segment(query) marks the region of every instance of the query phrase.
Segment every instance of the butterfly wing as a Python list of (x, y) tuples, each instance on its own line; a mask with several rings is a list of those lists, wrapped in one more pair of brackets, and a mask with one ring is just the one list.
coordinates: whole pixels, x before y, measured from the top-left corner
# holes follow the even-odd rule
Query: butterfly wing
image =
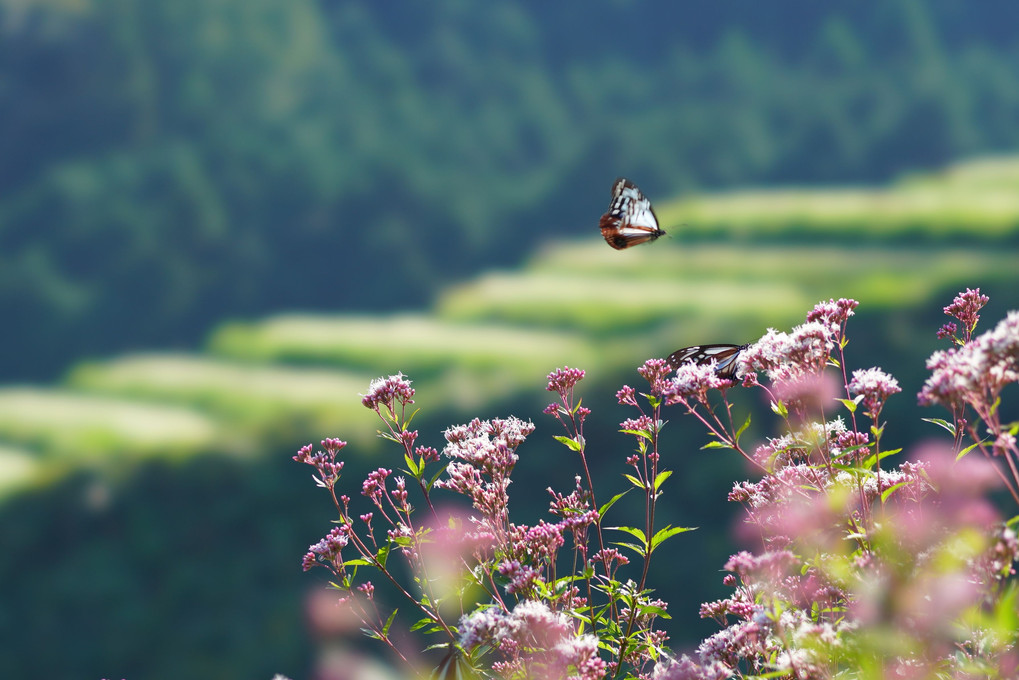
[(650, 202), (635, 184), (624, 178), (620, 178), (614, 183), (612, 197), (608, 211), (601, 217), (599, 225), (603, 236), (609, 245), (620, 250), (649, 241), (652, 241), (667, 233), (659, 228), (658, 221)]
[(666, 360), (669, 366), (673, 370), (686, 363), (705, 365), (715, 361), (715, 370), (719, 377), (730, 380), (739, 380), (742, 376), (738, 375), (739, 366), (737, 359), (740, 353), (750, 345), (748, 344), (743, 345), (727, 344), (708, 344), (682, 348), (670, 354)]

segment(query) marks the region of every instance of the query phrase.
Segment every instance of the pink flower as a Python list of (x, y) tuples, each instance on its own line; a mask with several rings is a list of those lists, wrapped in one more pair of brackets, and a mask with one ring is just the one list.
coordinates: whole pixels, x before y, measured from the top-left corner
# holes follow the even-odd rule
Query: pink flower
[(877, 367), (853, 371), (853, 377), (848, 386), (851, 392), (858, 395), (862, 395), (864, 405), (869, 413), (876, 417), (881, 410), (888, 397), (901, 391), (897, 381)]
[(957, 294), (952, 303), (944, 308), (944, 313), (957, 319), (962, 323), (967, 338), (976, 326), (980, 318), (978, 312), (990, 300), (987, 296), (981, 294), (979, 288), (974, 290), (967, 288), (964, 292)]
[(764, 371), (773, 381), (790, 380), (809, 374), (819, 374), (827, 364), (830, 350), (835, 346), (834, 339), (835, 332), (829, 324), (819, 321), (810, 321), (794, 328), (790, 334), (771, 329), (759, 340), (741, 353), (737, 360), (740, 364), (739, 373), (748, 373), (756, 371)]
[(989, 407), (1006, 384), (1019, 381), (1019, 311), (1010, 311), (994, 329), (974, 338), (961, 347), (936, 352), (927, 360), (927, 366), (932, 372), (918, 396), (921, 405), (937, 403), (951, 407), (968, 403), (979, 409)]
[(368, 408), (377, 411), (382, 405), (392, 412), (396, 402), (405, 405), (414, 403), (413, 398), (415, 391), (411, 386), (411, 381), (406, 379), (402, 372), (387, 378), (377, 378), (370, 383), (368, 393), (362, 397), (362, 404)]
[(646, 361), (642, 366), (637, 369), (639, 374), (649, 382), (651, 395), (660, 395), (665, 387), (665, 379), (672, 370), (664, 359), (653, 358)]
[(556, 392), (565, 398), (571, 393), (574, 387), (585, 376), (585, 370), (574, 368), (565, 367), (556, 369), (547, 376), (548, 382), (546, 390)]
[(689, 363), (680, 365), (676, 370), (675, 377), (666, 382), (661, 392), (666, 399), (666, 404), (687, 403), (687, 399), (693, 399), (701, 403), (707, 404), (707, 391), (711, 389), (717, 389), (730, 386), (732, 382), (717, 376), (715, 361), (705, 364)]

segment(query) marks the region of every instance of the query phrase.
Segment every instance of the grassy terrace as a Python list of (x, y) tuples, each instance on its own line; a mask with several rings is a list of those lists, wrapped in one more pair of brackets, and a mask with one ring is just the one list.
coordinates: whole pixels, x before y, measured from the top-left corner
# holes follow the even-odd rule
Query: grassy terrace
[(79, 365), (61, 385), (0, 387), (0, 494), (63, 465), (144, 456), (178, 456), (209, 452), (260, 453), (271, 442), (292, 444), (342, 432), (371, 448), (376, 422), (359, 402), (371, 378), (401, 370), (413, 377), (428, 411), (446, 408), (473, 416), (488, 405), (537, 391), (549, 369), (566, 364), (587, 368), (593, 379), (630, 370), (647, 356), (662, 356), (684, 344), (753, 340), (769, 326), (788, 328), (818, 299), (842, 296), (860, 298), (868, 311), (890, 311), (945, 303), (943, 296), (964, 285), (997, 285), (1004, 291), (1019, 287), (1016, 237), (1019, 232), (1019, 161), (983, 160), (930, 176), (907, 178), (884, 190), (742, 192), (661, 202), (657, 211), (673, 237), (620, 253), (605, 246), (592, 224), (590, 238), (545, 244), (520, 270), (491, 272), (446, 290), (430, 312), (399, 315), (281, 315), (254, 322), (227, 322), (211, 334), (205, 351), (197, 354), (139, 354)]
[(655, 208), (665, 228), (681, 228), (687, 235), (716, 238), (785, 238), (803, 236), (841, 240), (902, 241), (908, 239), (999, 242), (1004, 238), (1014, 243), (1019, 233), (1019, 162), (1011, 156), (975, 160), (951, 166), (940, 173), (908, 176), (886, 188), (838, 188), (827, 190), (742, 191), (684, 198), (661, 203)]

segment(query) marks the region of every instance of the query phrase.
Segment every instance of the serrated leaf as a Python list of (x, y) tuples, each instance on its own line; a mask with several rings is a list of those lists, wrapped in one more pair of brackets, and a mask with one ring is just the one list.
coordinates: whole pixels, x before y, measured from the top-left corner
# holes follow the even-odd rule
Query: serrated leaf
[(625, 532), (633, 536), (645, 544), (647, 543), (647, 537), (643, 530), (634, 527), (620, 526), (613, 527), (606, 527), (610, 530), (616, 530)]
[(625, 542), (614, 542), (613, 545), (627, 548), (631, 550), (638, 555), (643, 557), (645, 554), (645, 547), (634, 544)]
[(725, 449), (731, 449), (732, 446), (723, 442), (715, 440), (707, 443), (700, 447), (701, 450), (708, 449), (720, 448)]
[(664, 470), (657, 475), (654, 481), (653, 487), (656, 492), (660, 488), (661, 484), (665, 482), (673, 473), (671, 470)]
[(631, 474), (625, 473), (623, 476), (627, 479), (636, 487), (642, 490), (646, 488), (643, 482), (639, 479)]
[(645, 439), (651, 440), (652, 439), (651, 435), (647, 432), (643, 430), (619, 430), (619, 432), (636, 436), (641, 437)]
[(746, 429), (750, 426), (751, 422), (751, 415), (748, 413), (747, 417), (743, 425), (739, 428), (735, 434), (734, 441), (738, 444), (740, 437)]
[(383, 627), (382, 632), (384, 636), (388, 636), (388, 631), (392, 624), (399, 609), (394, 609), (387, 619)]
[(878, 460), (883, 460), (888, 457), (895, 455), (901, 452), (902, 448), (897, 448), (880, 452), (880, 453), (876, 458), (874, 454), (867, 457), (861, 464), (863, 467), (868, 468), (872, 467)]
[[(430, 618), (427, 617), (420, 619), (409, 627), (409, 631), (413, 632), (425, 627), (426, 626), (431, 625), (435, 622)], [(443, 643), (444, 646), (447, 643)]]
[(566, 446), (575, 452), (579, 452), (581, 449), (581, 444), (572, 438), (562, 435), (555, 435), (553, 438)]
[(660, 618), (667, 619), (671, 619), (671, 617), (665, 609), (659, 606), (653, 605), (644, 605), (637, 608), (641, 614), (647, 615), (648, 614), (652, 614)]
[(891, 496), (892, 493), (899, 488), (907, 484), (907, 482), (900, 482), (890, 487), (883, 491), (881, 495), (881, 499), (882, 503), (886, 502), (887, 498)]
[(630, 491), (630, 489), (615, 495), (609, 501), (604, 504), (598, 509), (599, 517), (604, 517), (605, 513), (620, 499)]
[(652, 537), (650, 549), (653, 551), (666, 540), (675, 535), (696, 529), (695, 527), (675, 527), (667, 526), (659, 531)]
[(343, 566), (373, 566), (373, 564), (361, 558), (357, 558), (349, 560), (343, 562)]
[(582, 404), (582, 398), (580, 398), (575, 405), (570, 411), (570, 415), (575, 415), (580, 408)]
[(980, 442), (976, 442), (962, 449), (958, 455), (957, 454), (956, 461), (957, 461), (963, 457), (986, 440), (981, 440)]
[(940, 426), (947, 430), (954, 437), (956, 433), (956, 429), (954, 424), (940, 418), (921, 418), (921, 420), (927, 422)]
[(430, 480), (427, 485), (427, 490), (431, 490), (435, 483), (445, 470), (445, 468), (442, 468), (434, 474)]
[(853, 399), (845, 399), (839, 398), (835, 400), (838, 401), (844, 405), (851, 413), (855, 413), (858, 405), (863, 398), (863, 395), (859, 395)]
[(390, 552), (391, 548), (390, 544), (386, 544), (381, 547), (376, 553), (375, 558), (380, 566), (384, 568), (388, 559)]
[[(416, 479), (420, 477), (420, 471), (418, 463), (413, 458), (410, 454), (406, 453), (404, 455), (406, 465), (408, 466), (406, 472)], [(422, 459), (420, 466), (423, 467), (424, 463)]]

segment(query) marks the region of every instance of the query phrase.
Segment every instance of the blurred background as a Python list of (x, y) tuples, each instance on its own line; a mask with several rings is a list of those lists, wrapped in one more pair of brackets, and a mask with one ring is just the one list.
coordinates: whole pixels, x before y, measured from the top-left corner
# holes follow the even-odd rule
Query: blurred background
[[(547, 486), (570, 487), (574, 470), (546, 415), (545, 374), (564, 363), (588, 370), (581, 386), (602, 493), (618, 493), (631, 443), (615, 424), (632, 415), (613, 399), (622, 383), (638, 386), (637, 365), (691, 343), (752, 341), (770, 327), (788, 330), (820, 299), (851, 296), (862, 302), (848, 332), (850, 369), (881, 365), (903, 384), (888, 408), (890, 447), (939, 434), (914, 402), (945, 306), (960, 287), (979, 287), (990, 296), (984, 330), (1019, 303), (1019, 119), (1019, 4), (889, 0), (879, 3), (734, 0), (715, 3), (629, 2), (281, 0), (0, 0), (0, 532), (0, 665), (11, 678), (352, 677), (375, 648), (336, 616), (324, 571), (301, 573), (301, 555), (330, 528), (331, 506), (291, 456), (302, 444), (333, 435), (350, 441), (346, 478), (353, 497), (367, 469), (401, 464), (359, 401), (371, 378), (402, 371), (416, 382), (421, 442), (441, 448), (443, 428), (472, 418), (517, 415), (537, 422), (512, 489), (519, 522), (545, 516)], [(666, 433), (666, 463), (675, 468), (662, 521), (701, 528), (672, 540), (679, 555), (660, 558), (652, 578), (671, 607), (670, 643), (682, 650), (715, 629), (697, 618), (697, 604), (722, 596), (720, 567), (737, 544), (726, 492), (748, 473), (733, 454), (699, 450), (706, 437), (676, 414)], [(596, 227), (620, 174), (640, 184), (671, 237), (622, 253), (608, 248)], [(757, 440), (773, 434), (763, 404), (737, 393)]]

